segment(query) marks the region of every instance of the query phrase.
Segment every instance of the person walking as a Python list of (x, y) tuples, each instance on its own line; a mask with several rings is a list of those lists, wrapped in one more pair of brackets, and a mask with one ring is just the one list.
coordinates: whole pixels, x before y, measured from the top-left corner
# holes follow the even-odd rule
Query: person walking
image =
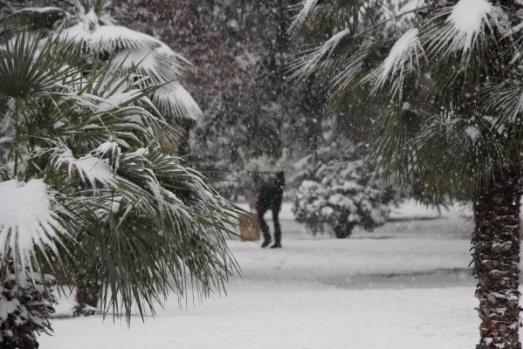
[(274, 226), (274, 243), (270, 248), (281, 248), (281, 226), (279, 220), (279, 213), (282, 207), (283, 193), (285, 182), (285, 178), (283, 170), (278, 172), (268, 172), (260, 173), (259, 177), (263, 178), (259, 182), (257, 190), (258, 196), (256, 204), (256, 208), (258, 216), (258, 220), (260, 225), (264, 240), (261, 246), (263, 248), (267, 247), (272, 241), (270, 233), (270, 229), (264, 218), (265, 213), (271, 209)]

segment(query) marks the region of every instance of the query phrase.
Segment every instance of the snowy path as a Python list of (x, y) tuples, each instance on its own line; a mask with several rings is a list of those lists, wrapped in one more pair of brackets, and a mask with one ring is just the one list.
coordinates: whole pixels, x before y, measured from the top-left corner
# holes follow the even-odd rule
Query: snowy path
[[(391, 348), (414, 349), (451, 349), (474, 348), (477, 339), (478, 323), (475, 312), (474, 283), (467, 269), (470, 260), (469, 239), (472, 223), (454, 216), (434, 220), (390, 223), (372, 233), (358, 231), (349, 239), (343, 241), (332, 239), (327, 236), (312, 237), (304, 232), (303, 228), (292, 220), (292, 215), (284, 210), (282, 218), (284, 248), (276, 250), (261, 249), (257, 243), (230, 241), (230, 246), (243, 270), (243, 278), (233, 278), (227, 288), (228, 296), (212, 298), (180, 310), (175, 299), (169, 301), (165, 310), (160, 310), (157, 318), (147, 320), (144, 325), (138, 318), (134, 320), (130, 329), (123, 323), (106, 320), (103, 324), (100, 317), (57, 320), (53, 322), (56, 336), (41, 336), (41, 349), (112, 349), (116, 348), (137, 349), (149, 348), (206, 349), (324, 349), (333, 348), (387, 349)], [(63, 313), (68, 311), (66, 301), (60, 308)]]

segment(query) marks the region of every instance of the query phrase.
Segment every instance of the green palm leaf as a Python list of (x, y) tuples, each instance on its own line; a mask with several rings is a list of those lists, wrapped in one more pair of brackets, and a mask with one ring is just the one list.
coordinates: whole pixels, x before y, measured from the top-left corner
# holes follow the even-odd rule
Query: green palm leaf
[(0, 95), (16, 98), (25, 98), (29, 96), (44, 93), (55, 86), (55, 81), (52, 75), (48, 73), (46, 68), (52, 66), (52, 62), (45, 59), (51, 46), (47, 45), (40, 51), (39, 49), (40, 36), (33, 36), (26, 33), (15, 37), (7, 42), (5, 47), (0, 52)]

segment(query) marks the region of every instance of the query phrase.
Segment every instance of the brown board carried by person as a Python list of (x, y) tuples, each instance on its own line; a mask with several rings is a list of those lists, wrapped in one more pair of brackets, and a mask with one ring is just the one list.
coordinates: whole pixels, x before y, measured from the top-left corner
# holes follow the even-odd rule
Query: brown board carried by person
[(257, 211), (253, 213), (244, 213), (239, 216), (239, 225), (240, 235), (241, 241), (258, 241), (260, 238), (261, 228), (258, 220), (258, 216)]

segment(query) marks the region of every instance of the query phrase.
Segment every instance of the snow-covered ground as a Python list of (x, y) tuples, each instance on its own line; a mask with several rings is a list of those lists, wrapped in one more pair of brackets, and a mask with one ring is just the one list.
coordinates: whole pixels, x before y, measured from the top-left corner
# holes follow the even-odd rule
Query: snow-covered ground
[[(227, 296), (217, 296), (180, 309), (176, 299), (170, 300), (164, 310), (159, 309), (157, 317), (148, 319), (143, 324), (139, 318), (133, 319), (130, 329), (124, 322), (96, 317), (53, 320), (55, 336), (40, 336), (41, 349), (115, 349), (173, 348), (182, 349), (324, 349), (333, 348), (388, 349), (392, 348), (413, 349), (452, 349), (473, 348), (477, 341), (479, 323), (475, 312), (474, 283), (467, 268), (470, 261), (469, 242), (472, 226), (469, 209), (456, 207), (439, 212), (418, 207), (408, 203), (396, 209), (393, 215), (396, 220), (370, 233), (358, 230), (350, 239), (337, 240), (327, 236), (313, 237), (294, 221), (289, 205), (284, 205), (281, 216), (283, 231), (283, 249), (261, 249), (257, 243), (230, 240), (230, 247), (243, 271), (243, 277), (233, 277), (227, 288)], [(58, 306), (58, 313), (70, 313), (71, 303), (65, 300)], [(406, 218), (432, 218), (421, 220), (402, 220)]]

